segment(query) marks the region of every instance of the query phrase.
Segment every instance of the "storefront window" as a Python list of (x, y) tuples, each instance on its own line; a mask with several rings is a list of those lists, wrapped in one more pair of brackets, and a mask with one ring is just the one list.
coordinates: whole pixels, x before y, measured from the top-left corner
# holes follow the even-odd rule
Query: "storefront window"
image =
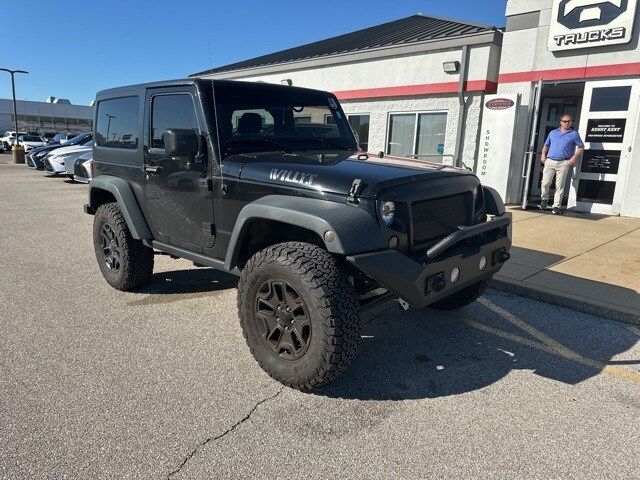
[(425, 159), (434, 160), (431, 156), (444, 155), (444, 141), (446, 133), (447, 113), (441, 112), (431, 113), (391, 114), (390, 118), (387, 153), (398, 156), (414, 156)]
[(368, 142), (370, 119), (370, 115), (359, 114), (357, 115), (348, 115), (348, 121), (353, 131), (356, 135), (359, 146), (363, 151), (368, 151)]
[(594, 112), (611, 111), (627, 111), (629, 107), (630, 96), (632, 87), (629, 85), (627, 86), (606, 87), (598, 88), (594, 88), (592, 94), (590, 107), (590, 111)]
[(416, 154), (420, 156), (433, 155), (440, 155), (444, 153), (444, 140), (446, 129), (447, 113), (433, 113), (431, 114), (420, 114), (418, 117), (418, 133)]

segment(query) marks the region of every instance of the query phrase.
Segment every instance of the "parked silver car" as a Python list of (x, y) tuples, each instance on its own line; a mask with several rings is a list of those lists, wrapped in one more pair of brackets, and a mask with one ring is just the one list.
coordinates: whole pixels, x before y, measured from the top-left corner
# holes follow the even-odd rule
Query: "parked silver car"
[(92, 170), (91, 166), (93, 157), (92, 151), (82, 154), (75, 163), (74, 170), (74, 181), (82, 183), (89, 183), (92, 177)]
[(63, 147), (47, 154), (44, 158), (44, 165), (45, 175), (49, 175), (53, 176), (58, 175), (66, 175), (72, 177), (75, 175), (74, 168), (76, 162), (81, 155), (92, 151), (92, 146), (88, 145), (83, 146), (75, 146)]

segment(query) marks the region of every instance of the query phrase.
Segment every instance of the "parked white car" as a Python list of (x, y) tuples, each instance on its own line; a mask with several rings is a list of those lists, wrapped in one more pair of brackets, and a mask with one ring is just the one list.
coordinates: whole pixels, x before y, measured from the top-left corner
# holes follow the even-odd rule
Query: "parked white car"
[(74, 171), (75, 162), (84, 154), (93, 150), (91, 145), (76, 146), (62, 147), (51, 152), (44, 157), (44, 167), (45, 175), (53, 176), (58, 175), (66, 175), (73, 177), (75, 172)]
[(16, 135), (16, 131), (5, 131), (3, 135), (0, 138), (0, 146), (5, 150), (11, 150), (11, 147), (16, 143), (16, 137), (22, 135), (27, 135), (27, 132), (18, 132), (18, 135)]
[(24, 148), (25, 152), (28, 152), (34, 148), (46, 145), (46, 144), (41, 137), (33, 135), (21, 135), (18, 137), (18, 141)]

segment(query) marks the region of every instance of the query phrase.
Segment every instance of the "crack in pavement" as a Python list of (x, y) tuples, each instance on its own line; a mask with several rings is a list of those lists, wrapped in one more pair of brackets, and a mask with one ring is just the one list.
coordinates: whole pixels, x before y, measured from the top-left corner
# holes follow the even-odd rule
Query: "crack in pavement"
[(166, 480), (169, 480), (180, 471), (197, 452), (211, 442), (218, 440), (224, 437), (235, 430), (239, 426), (248, 420), (261, 404), (274, 399), (282, 393), (285, 387), (283, 386), (274, 394), (264, 398), (257, 402), (245, 416), (222, 433), (214, 437), (209, 437), (197, 444), (185, 457), (179, 466), (169, 473)]

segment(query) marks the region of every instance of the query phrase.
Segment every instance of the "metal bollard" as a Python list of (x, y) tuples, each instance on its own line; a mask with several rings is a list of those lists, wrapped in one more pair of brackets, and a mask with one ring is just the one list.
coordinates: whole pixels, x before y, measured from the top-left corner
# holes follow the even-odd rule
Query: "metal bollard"
[(24, 148), (20, 145), (14, 145), (12, 148), (13, 159), (14, 163), (19, 164), (24, 164), (25, 162), (25, 152)]

